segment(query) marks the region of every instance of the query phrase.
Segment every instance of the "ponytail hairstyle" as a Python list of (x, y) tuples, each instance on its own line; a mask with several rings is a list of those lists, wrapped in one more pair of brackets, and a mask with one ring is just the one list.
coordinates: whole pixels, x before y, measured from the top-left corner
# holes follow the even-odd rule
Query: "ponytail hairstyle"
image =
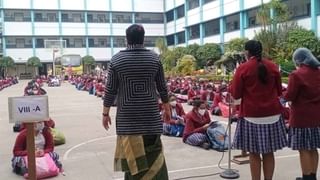
[(249, 57), (255, 57), (258, 63), (258, 77), (260, 82), (264, 84), (267, 84), (268, 78), (267, 80), (268, 75), (268, 71), (266, 67), (262, 62), (262, 52), (263, 50), (262, 45), (260, 41), (252, 40), (250, 40), (245, 43), (245, 50), (248, 51), (249, 55)]

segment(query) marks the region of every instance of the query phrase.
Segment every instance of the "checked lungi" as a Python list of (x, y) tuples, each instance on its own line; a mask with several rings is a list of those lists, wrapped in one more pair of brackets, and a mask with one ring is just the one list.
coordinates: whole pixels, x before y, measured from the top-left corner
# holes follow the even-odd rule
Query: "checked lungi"
[(168, 180), (168, 173), (163, 152), (163, 149), (160, 137), (160, 135), (117, 135), (117, 141), (115, 154), (114, 165), (115, 171), (120, 171), (125, 172), (125, 180)]

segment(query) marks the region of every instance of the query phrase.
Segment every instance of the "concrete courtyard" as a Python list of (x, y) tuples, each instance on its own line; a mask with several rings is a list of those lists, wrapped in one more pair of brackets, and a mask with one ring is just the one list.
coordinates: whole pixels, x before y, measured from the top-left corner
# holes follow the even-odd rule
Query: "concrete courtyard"
[[(51, 179), (60, 180), (117, 180), (123, 179), (123, 174), (113, 172), (113, 158), (115, 146), (115, 133), (114, 120), (116, 107), (112, 107), (111, 114), (113, 121), (113, 126), (108, 132), (103, 128), (101, 120), (102, 104), (102, 100), (85, 92), (79, 91), (68, 83), (63, 83), (61, 87), (51, 87), (43, 86), (48, 91), (50, 111), (50, 115), (56, 123), (56, 128), (65, 134), (67, 141), (65, 145), (55, 147), (55, 151), (59, 153), (65, 171), (65, 175), (60, 174), (59, 176)], [(205, 180), (217, 180), (222, 179), (218, 173), (223, 171), (217, 167), (223, 153), (212, 150), (205, 150), (184, 144), (180, 138), (162, 136), (170, 179), (175, 180), (182, 179)], [(5, 89), (0, 92), (0, 180), (14, 180), (23, 178), (12, 173), (11, 166), (12, 150), (15, 140), (17, 134), (12, 131), (13, 124), (9, 124), (8, 115), (8, 97), (19, 96), (23, 95), (23, 90), (28, 81), (21, 81), (20, 83), (11, 87)], [(276, 153), (276, 166), (274, 180), (292, 180), (301, 174), (300, 171), (298, 153), (289, 149), (285, 149)], [(239, 170), (241, 180), (250, 180), (250, 175), (249, 165), (238, 165), (232, 164), (232, 168)], [(223, 168), (227, 168), (227, 154), (226, 152), (221, 164)], [(226, 119), (213, 117), (213, 120), (219, 120), (226, 124)], [(241, 152), (233, 150), (232, 155), (237, 155)], [(189, 105), (185, 105), (186, 110), (191, 109)], [(234, 125), (231, 130), (234, 131)]]

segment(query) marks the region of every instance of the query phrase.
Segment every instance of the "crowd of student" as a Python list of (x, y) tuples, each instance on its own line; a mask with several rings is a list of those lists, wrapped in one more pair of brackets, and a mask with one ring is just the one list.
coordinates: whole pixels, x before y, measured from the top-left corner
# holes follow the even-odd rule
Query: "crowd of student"
[(4, 78), (0, 77), (0, 91), (6, 88), (18, 83), (18, 78), (16, 77), (10, 76), (8, 76)]
[(104, 96), (105, 84), (106, 79), (105, 76), (98, 76), (90, 74), (90, 75), (85, 74), (83, 75), (76, 75), (72, 76), (69, 78), (69, 82), (76, 87), (76, 89), (83, 91), (89, 91), (87, 92), (91, 95), (94, 95), (98, 97), (102, 97)]
[[(318, 156), (317, 150), (320, 146), (320, 136), (319, 121), (314, 119), (320, 116), (318, 109), (320, 103), (319, 94), (319, 70), (320, 64), (308, 49), (298, 49), (294, 55), (294, 62), (297, 66), (297, 70), (290, 75), (289, 83), (287, 88), (282, 87), (280, 74), (277, 66), (270, 61), (262, 58), (262, 45), (257, 41), (249, 41), (246, 46), (248, 61), (239, 66), (230, 85), (224, 82), (215, 82), (204, 79), (194, 79), (190, 77), (167, 78), (167, 84), (170, 94), (169, 99), (171, 111), (171, 119), (164, 122), (163, 127), (163, 134), (171, 136), (182, 137), (182, 141), (187, 144), (207, 149), (211, 148), (223, 150), (228, 146), (223, 128), (211, 118), (210, 114), (221, 115), (224, 111), (222, 107), (226, 108), (231, 96), (236, 99), (245, 99), (240, 106), (232, 108), (239, 116), (233, 144), (234, 148), (249, 152), (252, 167), (251, 174), (253, 179), (260, 179), (262, 166), (270, 169), (264, 172), (265, 179), (272, 179), (274, 166), (274, 152), (287, 146), (300, 152), (303, 179), (316, 179)], [(103, 98), (105, 79), (91, 75), (73, 76), (70, 81), (77, 89), (86, 91)], [(194, 106), (190, 112), (185, 113), (181, 102)], [(288, 109), (286, 101), (292, 101)], [(161, 104), (159, 100), (159, 108), (161, 113)], [(312, 161), (312, 165), (308, 165), (308, 161)]]
[[(207, 149), (214, 148), (218, 150), (224, 150), (227, 146), (227, 143), (220, 139), (225, 139), (225, 132), (221, 132), (218, 142), (221, 145), (213, 147), (217, 142), (210, 142), (206, 132), (212, 120), (210, 114), (221, 115), (221, 113), (219, 105), (226, 104), (227, 84), (224, 82), (215, 82), (203, 79), (193, 79), (190, 77), (167, 78), (167, 85), (170, 93), (169, 97), (171, 106), (172, 118), (169, 122), (164, 122), (163, 129), (163, 134), (171, 136), (183, 137), (183, 141), (190, 145), (199, 146)], [(93, 75), (84, 75), (80, 75), (69, 77), (69, 82), (76, 87), (76, 89), (83, 91), (87, 91), (89, 95), (94, 95), (98, 97), (104, 97), (105, 84), (106, 78)], [(181, 103), (187, 103), (193, 106), (193, 110), (186, 114)], [(212, 127), (216, 127), (218, 123), (211, 123)], [(161, 103), (159, 100), (159, 108), (161, 113)], [(186, 121), (189, 117), (190, 121)]]

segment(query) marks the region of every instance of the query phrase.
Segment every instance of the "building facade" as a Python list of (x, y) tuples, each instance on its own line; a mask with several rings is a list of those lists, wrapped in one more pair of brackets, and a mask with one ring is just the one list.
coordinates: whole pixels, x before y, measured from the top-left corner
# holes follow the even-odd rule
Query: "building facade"
[[(133, 23), (142, 24), (146, 30), (145, 46), (156, 51), (155, 40), (159, 37), (165, 37), (169, 47), (182, 46), (195, 43), (199, 44), (212, 43), (224, 44), (233, 38), (242, 37), (252, 38), (260, 28), (256, 18), (256, 14), (262, 2), (266, 3), (271, 0), (116, 0), (0, 0), (0, 26), (1, 42), (0, 53), (4, 56), (11, 56), (15, 61), (17, 65), (12, 71), (17, 74), (30, 71), (25, 65), (28, 58), (35, 56), (39, 57), (45, 66), (41, 71), (45, 72), (47, 67), (51, 66), (53, 55), (53, 50), (49, 42), (63, 42), (63, 47), (59, 53), (68, 54), (91, 55), (100, 63), (109, 61), (113, 55), (126, 46), (125, 33), (126, 28)], [(292, 20), (296, 20), (298, 24), (306, 28), (311, 29), (320, 35), (320, 0), (283, 0), (288, 5)]]
[[(267, 3), (271, 0), (165, 0), (165, 7), (166, 17), (165, 30), (166, 38), (169, 46), (183, 46), (195, 43), (199, 44), (212, 43), (224, 44), (236, 37), (246, 37), (250, 39), (254, 37), (255, 33), (261, 29), (257, 20), (256, 19), (256, 15), (262, 3)], [(296, 21), (299, 26), (300, 25), (315, 32), (320, 35), (320, 0), (282, 0), (288, 7), (290, 14), (290, 19)]]

